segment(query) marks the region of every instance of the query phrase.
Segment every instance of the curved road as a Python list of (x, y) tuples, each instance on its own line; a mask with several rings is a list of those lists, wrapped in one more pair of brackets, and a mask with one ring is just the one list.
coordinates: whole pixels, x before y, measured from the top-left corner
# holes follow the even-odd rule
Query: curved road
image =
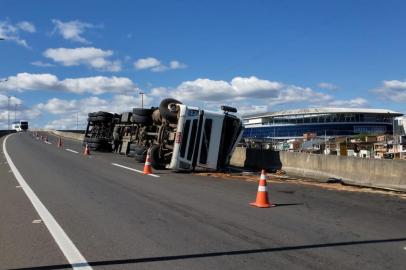
[[(154, 172), (158, 177), (144, 176), (135, 170), (142, 170), (142, 164), (137, 164), (130, 158), (109, 153), (94, 153), (90, 156), (82, 156), (83, 148), (79, 142), (64, 140), (62, 149), (56, 146), (57, 138), (49, 135), (49, 143), (41, 142), (28, 132), (9, 136), (5, 144), (7, 153), (24, 180), (79, 253), (86, 259), (85, 263), (73, 265), (78, 269), (403, 269), (406, 264), (406, 201), (398, 198), (385, 195), (337, 191), (286, 183), (272, 183), (270, 187), (270, 199), (279, 206), (267, 209), (254, 208), (248, 205), (256, 196), (257, 183), (238, 180), (229, 180), (163, 171)], [(51, 233), (46, 220), (42, 219), (14, 177), (2, 153), (0, 169), (0, 269), (71, 269), (72, 265)]]

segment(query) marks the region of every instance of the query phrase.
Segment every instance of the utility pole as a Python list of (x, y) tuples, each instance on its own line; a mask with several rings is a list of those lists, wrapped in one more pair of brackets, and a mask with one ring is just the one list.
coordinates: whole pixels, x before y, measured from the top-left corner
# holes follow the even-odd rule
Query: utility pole
[(8, 134), (10, 131), (10, 100), (11, 96), (8, 96), (8, 110), (7, 108), (8, 114)]
[(144, 106), (143, 97), (145, 93), (143, 92), (138, 93), (141, 95), (141, 108), (143, 109)]
[(16, 116), (18, 105), (19, 104), (15, 103), (14, 114), (14, 122), (16, 122)]

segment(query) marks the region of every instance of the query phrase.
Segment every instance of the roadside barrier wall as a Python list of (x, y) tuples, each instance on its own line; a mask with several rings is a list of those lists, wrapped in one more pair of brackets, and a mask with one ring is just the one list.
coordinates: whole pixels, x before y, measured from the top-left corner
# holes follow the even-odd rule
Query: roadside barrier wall
[(11, 133), (15, 133), (15, 131), (11, 130), (10, 131), (6, 130), (0, 130), (0, 138), (7, 135)]
[(79, 141), (83, 141), (84, 137), (84, 134), (75, 132), (68, 132), (62, 131), (52, 130), (48, 132), (50, 132), (58, 136), (62, 136), (61, 137), (75, 140)]
[(241, 147), (237, 147), (231, 159), (231, 165), (244, 168), (274, 170), (281, 169), (291, 174), (326, 181), (330, 178), (337, 178), (348, 184), (397, 190), (406, 191), (406, 161), (402, 160), (365, 159), (352, 157), (312, 154), (293, 152), (282, 152), (258, 149), (249, 149)]

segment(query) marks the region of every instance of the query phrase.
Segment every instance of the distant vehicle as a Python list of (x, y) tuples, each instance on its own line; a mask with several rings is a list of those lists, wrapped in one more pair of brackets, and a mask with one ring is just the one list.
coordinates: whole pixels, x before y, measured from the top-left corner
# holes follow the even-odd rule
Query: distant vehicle
[(24, 120), (19, 120), (21, 121), (13, 122), (12, 125), (12, 129), (18, 132), (24, 131), (28, 130), (28, 121)]
[(206, 111), (202, 109), (185, 105), (174, 99), (163, 99), (159, 107), (153, 107), (149, 109), (135, 108), (131, 111), (120, 115), (101, 112), (89, 113), (88, 125), (85, 134), (84, 143), (94, 150), (105, 150), (110, 151), (114, 138), (120, 138), (121, 142), (125, 142), (122, 153), (131, 154), (139, 162), (144, 162), (149, 148), (151, 152), (151, 166), (156, 169), (168, 169), (190, 171), (197, 169), (210, 170), (222, 170), (228, 166), (232, 154), (237, 144), (241, 139), (244, 127), (240, 118), (229, 113), (237, 112), (235, 108), (222, 106), (223, 113)]

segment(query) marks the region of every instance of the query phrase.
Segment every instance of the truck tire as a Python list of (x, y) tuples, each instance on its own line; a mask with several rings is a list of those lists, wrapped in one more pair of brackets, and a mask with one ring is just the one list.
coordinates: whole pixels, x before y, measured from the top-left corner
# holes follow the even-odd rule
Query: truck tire
[(165, 163), (163, 157), (160, 152), (160, 146), (158, 145), (153, 145), (151, 148), (150, 156), (151, 160), (151, 167), (157, 170), (161, 170), (165, 169), (166, 164)]
[(151, 116), (145, 116), (137, 115), (133, 114), (131, 118), (132, 122), (138, 124), (143, 124), (147, 125), (152, 124), (152, 120)]
[(177, 112), (170, 109), (170, 105), (173, 104), (182, 104), (181, 102), (175, 99), (169, 98), (168, 98), (161, 101), (159, 108), (160, 113), (163, 119), (166, 119), (169, 123), (176, 124), (178, 119), (177, 118)]
[(90, 142), (93, 143), (103, 143), (107, 141), (106, 139), (102, 138), (90, 138)]
[(112, 118), (113, 116), (113, 114), (106, 112), (100, 111), (96, 113), (95, 112), (95, 116), (101, 116), (109, 118)]
[(96, 119), (96, 121), (103, 122), (111, 122), (112, 118), (111, 117), (101, 116), (97, 116)]
[(88, 122), (93, 122), (97, 121), (97, 117), (93, 116), (89, 117), (88, 120), (87, 118)]
[(151, 116), (154, 110), (155, 109), (149, 109), (137, 108), (133, 108), (133, 115), (144, 116)]

